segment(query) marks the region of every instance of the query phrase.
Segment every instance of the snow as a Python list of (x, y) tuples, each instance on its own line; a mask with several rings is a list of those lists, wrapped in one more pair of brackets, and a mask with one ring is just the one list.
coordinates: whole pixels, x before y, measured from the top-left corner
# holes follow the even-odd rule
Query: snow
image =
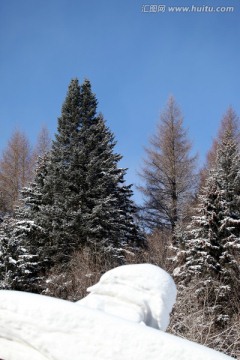
[(96, 309), (115, 316), (131, 321), (148, 325), (154, 328), (163, 330), (165, 331), (169, 323), (169, 316), (176, 299), (176, 287), (172, 278), (168, 273), (156, 266), (148, 264), (138, 264), (134, 265), (127, 265), (116, 268), (109, 271), (103, 275), (98, 283), (87, 290), (91, 293), (87, 297), (77, 303), (90, 308)]
[[(98, 284), (89, 289), (91, 293), (85, 300), (75, 303), (39, 295), (13, 291), (0, 290), (0, 358), (6, 360), (123, 360), (216, 360), (226, 360), (231, 358), (200, 345), (179, 338), (148, 326), (141, 326), (138, 322), (160, 327), (166, 326), (166, 320), (175, 297), (175, 287), (169, 275), (160, 269), (150, 265), (133, 265), (117, 268), (107, 273), (103, 276)], [(95, 305), (96, 309), (89, 307), (95, 296), (97, 296)], [(100, 295), (103, 299), (104, 307), (102, 312), (99, 300)], [(112, 302), (114, 316), (110, 315)], [(114, 302), (118, 297), (120, 304)], [(133, 312), (134, 304), (136, 299), (136, 308)], [(124, 313), (124, 309), (128, 310), (126, 316)]]
[(0, 352), (1, 360), (16, 360), (14, 359), (23, 360), (47, 360), (47, 358), (39, 353), (39, 352), (31, 348), (30, 346), (26, 345), (16, 342), (10, 341), (12, 340), (2, 339), (0, 337)]

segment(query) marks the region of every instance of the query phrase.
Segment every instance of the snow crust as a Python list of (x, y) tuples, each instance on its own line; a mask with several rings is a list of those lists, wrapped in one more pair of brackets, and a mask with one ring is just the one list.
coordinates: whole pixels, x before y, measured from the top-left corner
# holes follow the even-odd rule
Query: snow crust
[[(134, 268), (123, 267), (105, 274), (97, 285), (90, 289), (91, 293), (85, 301), (88, 306), (84, 305), (84, 301), (73, 303), (40, 295), (4, 290), (0, 291), (0, 359), (9, 360), (124, 360), (226, 360), (232, 358), (197, 344), (179, 338), (148, 326), (142, 326), (135, 322), (138, 316), (137, 322), (143, 322), (156, 325), (158, 320), (162, 327), (162, 314), (165, 320), (164, 307), (169, 315), (170, 304), (173, 302), (174, 288), (166, 273), (149, 266), (130, 265)], [(113, 301), (114, 296), (120, 296), (121, 307), (113, 305), (115, 316), (100, 310), (98, 297), (96, 309), (89, 308), (90, 299), (93, 299), (93, 295), (98, 296), (108, 297)], [(124, 320), (119, 317), (124, 315), (124, 307), (134, 307), (133, 299), (138, 299), (136, 307), (136, 313), (129, 311)], [(163, 295), (158, 297), (160, 289), (157, 280), (161, 280)], [(107, 302), (107, 298), (104, 298), (104, 311), (111, 308)], [(138, 309), (143, 305), (143, 313)], [(162, 305), (157, 306), (158, 299)], [(110, 290), (114, 283), (114, 290)], [(127, 286), (124, 293), (123, 286)], [(103, 295), (103, 287), (106, 291)], [(145, 281), (142, 285), (141, 280)]]
[(97, 284), (89, 288), (90, 295), (76, 303), (84, 306), (102, 311), (109, 314), (131, 321), (148, 325), (148, 326), (165, 331), (169, 323), (169, 316), (176, 299), (176, 287), (174, 281), (168, 273), (156, 266), (148, 264), (138, 264), (134, 265), (127, 265), (115, 268), (105, 273)]

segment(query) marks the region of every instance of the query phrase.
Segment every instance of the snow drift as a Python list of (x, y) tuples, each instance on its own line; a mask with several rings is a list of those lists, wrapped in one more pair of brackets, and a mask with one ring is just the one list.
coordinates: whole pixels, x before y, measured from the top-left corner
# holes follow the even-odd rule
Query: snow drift
[(118, 360), (122, 359), (143, 360), (226, 360), (231, 358), (200, 345), (184, 340), (147, 326), (142, 326), (138, 323), (142, 323), (165, 329), (168, 320), (170, 305), (174, 302), (175, 294), (175, 286), (170, 276), (157, 267), (150, 265), (132, 265), (115, 269), (105, 274), (97, 285), (92, 286), (90, 295), (82, 301), (75, 303), (39, 295), (4, 290), (0, 291), (0, 358), (6, 360)]

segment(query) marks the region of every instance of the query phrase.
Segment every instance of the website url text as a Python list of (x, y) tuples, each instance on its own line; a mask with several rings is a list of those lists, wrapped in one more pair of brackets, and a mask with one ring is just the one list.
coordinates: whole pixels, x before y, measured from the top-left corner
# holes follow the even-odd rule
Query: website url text
[(230, 13), (234, 12), (234, 7), (232, 6), (206, 6), (208, 5), (198, 6), (194, 5), (190, 6), (174, 6), (158, 5), (154, 4), (156, 5), (142, 5), (141, 11), (144, 13), (162, 13), (166, 12), (179, 13)]

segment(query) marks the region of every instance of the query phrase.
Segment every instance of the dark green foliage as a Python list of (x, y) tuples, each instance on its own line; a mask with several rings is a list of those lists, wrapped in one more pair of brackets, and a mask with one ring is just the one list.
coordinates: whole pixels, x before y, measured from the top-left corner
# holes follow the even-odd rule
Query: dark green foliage
[(33, 220), (42, 230), (35, 245), (36, 252), (47, 269), (59, 263), (67, 263), (71, 258), (72, 254), (83, 246), (89, 246), (96, 252), (102, 251), (106, 252), (122, 261), (121, 251), (123, 246), (138, 246), (143, 244), (143, 236), (134, 221), (135, 208), (131, 198), (132, 193), (131, 186), (126, 186), (124, 182), (125, 170), (117, 167), (121, 156), (114, 153), (115, 141), (113, 135), (106, 125), (102, 115), (96, 115), (97, 101), (91, 90), (90, 82), (86, 80), (80, 88), (77, 78), (71, 81), (66, 99), (62, 108), (62, 113), (58, 123), (58, 131), (51, 152), (41, 159), (37, 168), (35, 180), (29, 188), (23, 190), (23, 205), (20, 217)]

